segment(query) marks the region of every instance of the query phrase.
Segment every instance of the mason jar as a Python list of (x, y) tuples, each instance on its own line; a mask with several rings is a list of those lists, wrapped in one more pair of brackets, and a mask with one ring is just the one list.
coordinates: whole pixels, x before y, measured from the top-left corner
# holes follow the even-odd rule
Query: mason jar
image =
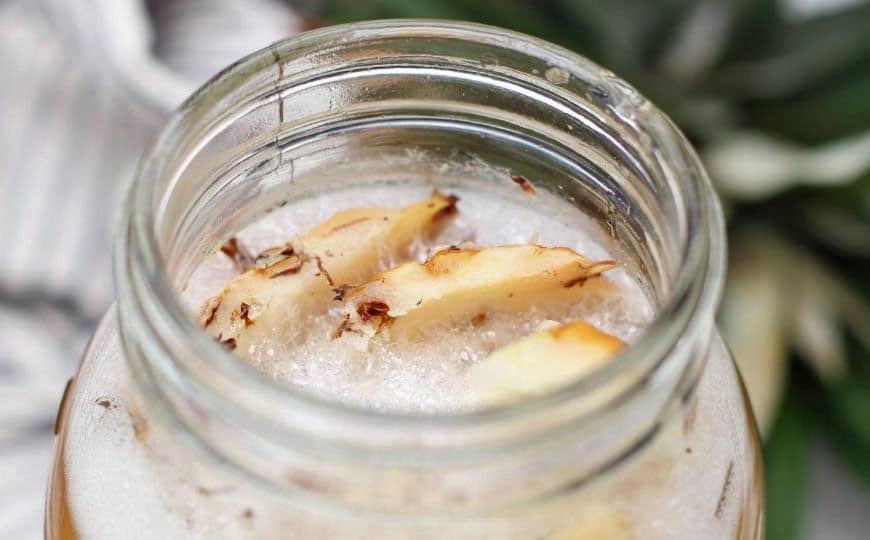
[[(46, 538), (342, 538), (558, 539), (761, 538), (763, 528), (762, 478), (757, 435), (738, 373), (716, 330), (714, 317), (726, 270), (723, 219), (710, 182), (689, 143), (667, 118), (628, 84), (586, 59), (539, 39), (487, 26), (451, 22), (402, 20), (336, 26), (305, 33), (261, 50), (222, 71), (183, 104), (142, 159), (126, 205), (116, 249), (117, 302), (103, 318), (66, 393), (58, 416), (56, 456), (47, 502)], [(277, 205), (354, 186), (397, 185), (438, 179), (450, 185), (495, 185), (498, 169), (533, 173), (537, 187), (590, 217), (601, 235), (643, 287), (656, 313), (650, 325), (615, 360), (580, 380), (539, 396), (467, 412), (428, 414), (373, 410), (325, 399), (279, 383), (232, 355), (198, 328), (178, 298), (196, 268), (221, 242)]]

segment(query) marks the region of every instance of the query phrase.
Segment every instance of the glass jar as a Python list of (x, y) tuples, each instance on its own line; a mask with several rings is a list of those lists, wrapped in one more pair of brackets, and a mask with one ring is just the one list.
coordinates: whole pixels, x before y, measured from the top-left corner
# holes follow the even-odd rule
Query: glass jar
[[(725, 242), (722, 218), (714, 193), (693, 149), (668, 119), (626, 83), (582, 57), (537, 39), (491, 27), (460, 23), (404, 20), (331, 27), (293, 37), (249, 56), (218, 74), (179, 109), (140, 163), (116, 249), (118, 300), (97, 329), (59, 412), (56, 461), (48, 498), (46, 538), (549, 538), (760, 538), (762, 534), (762, 478), (756, 433), (739, 377), (715, 329), (714, 314), (723, 284)], [(642, 281), (657, 313), (647, 330), (613, 362), (580, 381), (542, 396), (472, 412), (432, 415), (379, 412), (325, 400), (279, 384), (233, 356), (197, 328), (177, 297), (198, 264), (230, 235), (276, 205), (347, 186), (439, 180), (448, 184), (491, 186), (509, 169), (535, 178), (536, 187), (557, 196), (592, 218), (627, 268)]]

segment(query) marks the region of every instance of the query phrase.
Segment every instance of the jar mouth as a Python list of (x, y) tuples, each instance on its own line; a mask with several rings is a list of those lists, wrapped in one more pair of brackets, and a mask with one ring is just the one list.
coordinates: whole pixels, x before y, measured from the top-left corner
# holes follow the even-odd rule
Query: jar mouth
[[(287, 410), (303, 411), (312, 426), (320, 421), (359, 426), (402, 436), (399, 440), (416, 449), (424, 441), (452, 441), (484, 426), (500, 426), (501, 442), (508, 423), (572, 409), (572, 424), (592, 419), (601, 407), (574, 407), (608, 382), (633, 372), (631, 382), (607, 406), (629, 398), (633, 390), (643, 387), (674, 350), (695, 346), (693, 336), (709, 335), (723, 284), (725, 245), (723, 220), (716, 196), (699, 160), (685, 138), (668, 119), (625, 82), (581, 56), (533, 37), (483, 25), (429, 20), (376, 21), (330, 27), (301, 34), (254, 53), (223, 70), (190, 97), (173, 116), (141, 161), (125, 209), (125, 220), (116, 247), (116, 271), (123, 340), (127, 355), (148, 360), (134, 363), (134, 374), (151, 381), (160, 373), (215, 407), (229, 394), (231, 406), (251, 424), (264, 429), (287, 428)], [(178, 181), (178, 169), (190, 161), (184, 154), (202, 146), (196, 141), (227, 120), (218, 111), (244, 107), (251, 91), (239, 93), (245, 84), (255, 80), (257, 89), (269, 88), (279, 95), (329, 73), (329, 60), (341, 47), (371, 45), (370, 56), (358, 60), (377, 64), (376, 51), (383, 39), (423, 42), (436, 54), (444, 42), (462, 42), (520, 51), (556, 71), (522, 74), (547, 92), (578, 103), (590, 101), (589, 87), (605, 92), (610, 117), (642, 133), (665, 183), (679, 188), (675, 203), (683, 231), (675, 273), (668, 279), (666, 296), (649, 327), (618, 358), (589, 376), (547, 394), (484, 409), (441, 414), (377, 411), (327, 399), (278, 383), (222, 348), (196, 326), (184, 309), (167, 270), (166, 245), (170, 239), (160, 227), (160, 215), (172, 204), (160, 190)], [(519, 75), (512, 69), (483, 59), (475, 65), (484, 74), (510, 79)], [(585, 83), (583, 96), (563, 81), (564, 77)], [(278, 80), (271, 79), (278, 65)], [(399, 443), (392, 450), (408, 449)]]

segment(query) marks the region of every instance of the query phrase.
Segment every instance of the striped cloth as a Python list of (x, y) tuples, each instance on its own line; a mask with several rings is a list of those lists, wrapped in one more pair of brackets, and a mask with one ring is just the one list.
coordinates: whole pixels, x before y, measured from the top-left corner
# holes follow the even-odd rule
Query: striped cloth
[(63, 385), (74, 369), (85, 340), (113, 296), (110, 261), (113, 225), (118, 218), (119, 199), (140, 154), (173, 108), (198, 84), (236, 58), (299, 30), (301, 23), (281, 0), (19, 0), (0, 1), (0, 203), (0, 394), (0, 527), (0, 538), (33, 539), (42, 538), (43, 501), (54, 415)]

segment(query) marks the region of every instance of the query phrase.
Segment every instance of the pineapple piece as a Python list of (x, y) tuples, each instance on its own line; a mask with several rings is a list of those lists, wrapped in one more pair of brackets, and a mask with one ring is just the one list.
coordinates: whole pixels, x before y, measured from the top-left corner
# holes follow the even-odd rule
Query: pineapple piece
[(295, 323), (304, 315), (327, 304), (334, 291), (350, 282), (366, 279), (382, 265), (384, 260), (391, 260), (401, 256), (417, 238), (432, 234), (451, 216), (455, 214), (457, 198), (435, 192), (431, 198), (402, 209), (376, 208), (349, 209), (338, 213), (309, 232), (284, 245), (267, 250), (256, 258), (253, 268), (230, 281), (220, 294), (210, 300), (203, 309), (200, 322), (204, 329), (232, 350), (238, 348), (244, 355), (251, 345), (280, 334), (282, 329), (302, 325)]
[(613, 261), (594, 262), (565, 247), (549, 248), (531, 244), (503, 246), (477, 249), (452, 247), (439, 251), (425, 263), (408, 262), (381, 273), (363, 284), (344, 290), (345, 309), (343, 321), (336, 335), (349, 335), (364, 348), (369, 339), (384, 329), (388, 329), (390, 339), (414, 339), (425, 326), (435, 323), (457, 323), (484, 318), (488, 309), (525, 309), (532, 305), (574, 301), (587, 287), (607, 285), (607, 281), (597, 276), (617, 265)]
[(598, 507), (584, 513), (588, 515), (578, 524), (555, 531), (546, 537), (547, 540), (630, 540), (635, 538), (625, 517), (620, 513), (610, 508)]
[(579, 320), (570, 323), (534, 333), (495, 351), (485, 359), (468, 370), (468, 378), (470, 387), (484, 404), (496, 404), (548, 391), (576, 379), (609, 361), (625, 344), (615, 337), (600, 331), (593, 326)]

